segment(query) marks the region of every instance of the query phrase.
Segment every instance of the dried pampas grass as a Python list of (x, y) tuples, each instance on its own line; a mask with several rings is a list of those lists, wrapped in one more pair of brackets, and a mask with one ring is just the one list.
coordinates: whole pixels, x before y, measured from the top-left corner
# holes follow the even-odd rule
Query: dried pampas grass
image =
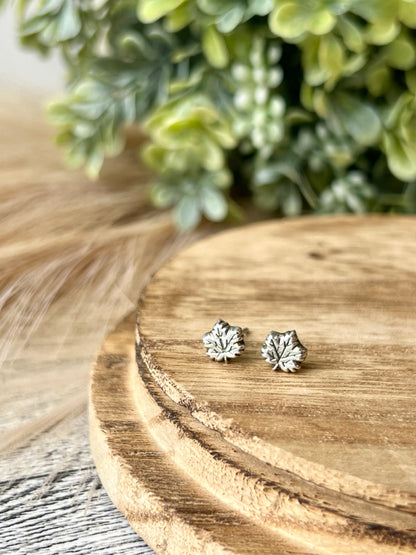
[(134, 309), (140, 288), (152, 271), (168, 256), (192, 238), (175, 233), (169, 214), (151, 211), (147, 202), (148, 173), (138, 162), (137, 153), (141, 138), (134, 132), (128, 133), (126, 150), (121, 156), (106, 163), (101, 178), (96, 182), (89, 182), (81, 171), (69, 172), (63, 168), (59, 151), (53, 146), (52, 133), (46, 123), (38, 102), (19, 98), (3, 98), (0, 108), (0, 360), (3, 386), (0, 391), (1, 423), (0, 451), (23, 443), (41, 431), (80, 411), (85, 405), (89, 366), (101, 339), (111, 326), (129, 310)]

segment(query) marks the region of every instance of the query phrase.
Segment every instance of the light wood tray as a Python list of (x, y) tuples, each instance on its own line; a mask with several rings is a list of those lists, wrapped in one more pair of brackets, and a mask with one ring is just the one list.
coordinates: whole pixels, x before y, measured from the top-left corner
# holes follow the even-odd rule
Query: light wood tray
[[(184, 250), (154, 275), (139, 301), (137, 334), (137, 368), (134, 364), (134, 331), (130, 318), (106, 340), (93, 373), (91, 403), (91, 440), (94, 457), (105, 487), (136, 530), (160, 553), (329, 553), (414, 553), (416, 549), (416, 439), (415, 435), (416, 353), (416, 219), (402, 217), (342, 217), (334, 218), (308, 218), (254, 225), (215, 235)], [(310, 353), (299, 374), (273, 372), (258, 352), (269, 330), (285, 331), (294, 328)], [(248, 329), (245, 354), (227, 365), (213, 362), (205, 354), (201, 339), (219, 317)]]

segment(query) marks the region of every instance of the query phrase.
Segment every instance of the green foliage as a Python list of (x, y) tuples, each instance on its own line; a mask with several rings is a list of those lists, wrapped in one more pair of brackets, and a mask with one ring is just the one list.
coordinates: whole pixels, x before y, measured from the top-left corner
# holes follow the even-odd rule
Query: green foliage
[(194, 167), (206, 169), (208, 171), (218, 171), (224, 168), (226, 163), (225, 149), (233, 148), (236, 144), (228, 122), (213, 105), (209, 98), (201, 94), (196, 93), (191, 96), (184, 96), (158, 107), (144, 123), (144, 129), (154, 141), (145, 148), (144, 155), (148, 163), (156, 169), (162, 168), (162, 172), (179, 171), (185, 173), (194, 169)]
[(183, 172), (176, 172), (172, 170), (162, 177), (152, 189), (151, 198), (156, 207), (163, 208), (174, 206), (174, 218), (179, 228), (184, 230), (191, 229), (197, 225), (203, 216), (210, 220), (215, 222), (223, 220), (229, 212), (229, 206), (226, 196), (226, 192), (231, 182), (231, 174), (225, 169), (214, 171), (194, 168), (193, 171), (188, 171), (185, 177)]
[(322, 192), (320, 199), (320, 210), (325, 213), (338, 213), (351, 212), (359, 214), (368, 211), (375, 197), (375, 192), (373, 187), (367, 182), (364, 173), (357, 171), (351, 171), (334, 180), (329, 187)]
[(383, 136), (383, 145), (390, 171), (400, 179), (404, 181), (408, 181), (416, 179), (416, 98), (414, 93), (407, 92), (402, 94), (387, 114), (385, 125), (386, 129)]
[(58, 142), (64, 147), (69, 166), (84, 165), (92, 179), (97, 176), (105, 157), (115, 155), (123, 148), (123, 125), (138, 123), (150, 138), (141, 155), (158, 176), (149, 197), (160, 208), (172, 207), (178, 226), (187, 230), (197, 225), (203, 217), (216, 222), (236, 214), (239, 195), (251, 194), (254, 202), (262, 209), (291, 216), (310, 210), (329, 213), (377, 211), (416, 212), (416, 0), (121, 0), (115, 3), (108, 0), (20, 0), (17, 11), (21, 43), (46, 54), (54, 48), (61, 51), (68, 68), (68, 89), (64, 98), (50, 105), (50, 117), (58, 129)]

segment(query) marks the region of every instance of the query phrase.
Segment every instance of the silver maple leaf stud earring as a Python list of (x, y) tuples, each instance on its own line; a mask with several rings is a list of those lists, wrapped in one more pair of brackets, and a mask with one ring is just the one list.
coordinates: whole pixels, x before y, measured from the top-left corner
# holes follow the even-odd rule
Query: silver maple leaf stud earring
[(244, 332), (249, 330), (236, 326), (231, 326), (220, 318), (214, 325), (211, 330), (203, 335), (203, 343), (206, 348), (206, 354), (216, 361), (223, 361), (227, 363), (229, 359), (239, 356), (245, 350)]
[(295, 330), (291, 330), (283, 333), (272, 331), (268, 334), (261, 349), (261, 353), (268, 363), (273, 364), (273, 370), (281, 369), (282, 371), (294, 373), (301, 368), (301, 364), (305, 359), (307, 355), (307, 350), (300, 342)]

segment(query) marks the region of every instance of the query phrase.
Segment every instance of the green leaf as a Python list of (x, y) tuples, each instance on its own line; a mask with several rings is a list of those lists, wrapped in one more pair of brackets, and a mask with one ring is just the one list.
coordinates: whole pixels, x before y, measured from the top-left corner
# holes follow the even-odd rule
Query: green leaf
[(165, 163), (165, 159), (166, 149), (154, 144), (150, 143), (145, 146), (141, 152), (141, 157), (146, 164), (151, 168), (157, 171), (163, 170)]
[(360, 71), (365, 65), (367, 61), (367, 58), (365, 54), (359, 54), (351, 56), (348, 60), (346, 60), (343, 67), (342, 76), (348, 76), (353, 75)]
[(88, 157), (86, 164), (86, 172), (88, 177), (93, 180), (97, 179), (100, 171), (103, 164), (104, 158), (104, 154), (102, 150), (97, 146), (93, 150)]
[(389, 133), (385, 132), (383, 138), (383, 143), (390, 171), (399, 179), (403, 181), (408, 181), (416, 179), (416, 150), (414, 147), (411, 149), (403, 145), (393, 133)]
[[(172, 62), (179, 63), (183, 61), (188, 61), (190, 57), (194, 56), (200, 53), (201, 49), (199, 45), (195, 44), (191, 44), (190, 46), (186, 46), (181, 48), (176, 48), (172, 51), (171, 58)], [(192, 72), (200, 75), (203, 73), (203, 69), (204, 68), (200, 67)]]
[(285, 115), (284, 120), (285, 125), (289, 126), (295, 126), (301, 124), (305, 124), (310, 123), (314, 120), (314, 116), (311, 113), (304, 110), (300, 107), (292, 107), (294, 108), (289, 108)]
[(390, 105), (389, 108), (384, 115), (383, 122), (387, 129), (391, 129), (399, 125), (401, 116), (403, 112), (406, 107), (412, 100), (412, 95), (409, 93), (402, 93), (395, 103)]
[(177, 224), (180, 229), (185, 230), (189, 230), (195, 228), (201, 220), (201, 215), (198, 200), (195, 196), (184, 196), (178, 203), (175, 208), (174, 213), (174, 217)]
[(365, 43), (364, 38), (361, 31), (359, 27), (352, 18), (345, 15), (343, 15), (338, 18), (337, 23), (337, 27), (340, 31), (342, 35), (344, 41), (347, 48), (353, 52), (360, 53), (365, 49)]
[(201, 68), (201, 70), (195, 69), (186, 79), (180, 80), (172, 80), (169, 85), (169, 93), (174, 94), (180, 93), (188, 89), (190, 89), (201, 83), (203, 76), (203, 72)]
[(190, 3), (189, 2), (185, 2), (166, 15), (165, 26), (168, 31), (174, 33), (182, 29), (188, 25), (192, 21), (193, 15)]
[(319, 62), (319, 55), (321, 43), (320, 38), (310, 36), (302, 44), (302, 60), (304, 68), (304, 78), (306, 83), (312, 87), (314, 87), (323, 84), (328, 79), (329, 75), (328, 70)]
[(187, 0), (139, 0), (137, 8), (137, 15), (140, 20), (144, 23), (150, 23), (155, 21), (159, 19), (178, 7)]
[(295, 2), (285, 2), (280, 5), (278, 3), (275, 8), (271, 13), (269, 17), (269, 24), (271, 31), (277, 35), (290, 41), (291, 40), (299, 38), (308, 28), (309, 16), (310, 14), (308, 9), (303, 8)]
[(39, 33), (46, 25), (48, 21), (48, 16), (41, 16), (37, 15), (33, 17), (24, 21), (20, 24), (19, 31), (20, 37), (25, 37), (34, 34)]
[(411, 28), (416, 28), (416, 4), (415, 0), (401, 0), (399, 8), (399, 17), (402, 22), (407, 26)]
[(313, 108), (316, 113), (322, 118), (328, 118), (328, 107), (331, 103), (330, 104), (330, 99), (323, 89), (316, 89), (313, 93)]
[(173, 205), (176, 200), (178, 196), (178, 192), (175, 187), (164, 182), (160, 182), (155, 184), (152, 188), (150, 193), (150, 197), (151, 201), (156, 207), (161, 208), (166, 208)]
[(210, 171), (214, 171), (221, 170), (223, 167), (225, 162), (223, 149), (215, 142), (205, 137), (204, 140), (201, 136), (201, 154), (204, 156), (201, 162), (206, 169)]
[(228, 168), (224, 168), (214, 173), (207, 174), (207, 178), (212, 186), (214, 186), (220, 189), (228, 189), (231, 184), (233, 180), (233, 176), (231, 172)]
[(226, 200), (222, 192), (212, 187), (205, 187), (201, 192), (200, 201), (202, 210), (204, 214), (209, 220), (217, 222), (223, 220), (227, 215), (228, 209), (228, 205)]
[(49, 21), (43, 29), (38, 35), (38, 39), (40, 43), (50, 46), (54, 45), (57, 41), (57, 37), (59, 32), (59, 18), (49, 20)]
[(81, 23), (77, 7), (77, 3), (70, 0), (66, 0), (63, 6), (59, 16), (59, 24), (57, 28), (56, 39), (58, 41), (64, 41), (68, 40), (77, 36), (81, 30)]
[(396, 69), (406, 70), (414, 68), (416, 57), (415, 48), (411, 41), (402, 35), (385, 47), (384, 51), (386, 58), (386, 62), (392, 67)]
[(272, 10), (274, 4), (274, 0), (250, 0), (247, 10), (246, 19), (255, 15), (264, 16), (268, 15)]
[(340, 92), (333, 96), (335, 102), (331, 102), (336, 114), (340, 119), (347, 132), (361, 145), (371, 145), (376, 143), (380, 136), (381, 130), (381, 121), (375, 109), (369, 104), (349, 94)]
[(392, 21), (396, 19), (398, 12), (398, 7), (400, 0), (357, 0), (351, 4), (351, 11), (369, 22), (388, 21)]
[(335, 25), (336, 21), (336, 17), (329, 11), (323, 8), (323, 9), (315, 11), (311, 16), (309, 20), (308, 26), (308, 30), (312, 33), (318, 35), (324, 35), (332, 30)]
[(331, 88), (342, 73), (345, 63), (345, 53), (341, 43), (334, 35), (328, 35), (321, 38), (318, 54), (320, 65), (329, 76), (326, 86), (327, 89)]
[(228, 64), (229, 56), (226, 44), (223, 37), (219, 34), (214, 25), (210, 25), (205, 30), (202, 37), (202, 49), (210, 65), (216, 68), (224, 68)]
[(382, 45), (387, 44), (394, 40), (398, 34), (400, 30), (400, 24), (395, 20), (387, 20), (385, 21), (377, 22), (370, 26), (365, 34), (365, 40), (370, 44), (378, 45)]
[(336, 22), (335, 16), (328, 10), (314, 5), (310, 6), (303, 3), (288, 0), (276, 5), (269, 17), (269, 25), (272, 32), (281, 37), (289, 41), (297, 42), (307, 32), (317, 35), (323, 35), (331, 31)]
[(227, 11), (221, 16), (216, 20), (216, 25), (219, 31), (223, 33), (228, 33), (235, 29), (242, 20), (244, 16), (244, 6), (237, 4)]
[(314, 89), (306, 83), (302, 83), (300, 91), (300, 99), (303, 106), (307, 109), (311, 111), (313, 111), (314, 107)]

